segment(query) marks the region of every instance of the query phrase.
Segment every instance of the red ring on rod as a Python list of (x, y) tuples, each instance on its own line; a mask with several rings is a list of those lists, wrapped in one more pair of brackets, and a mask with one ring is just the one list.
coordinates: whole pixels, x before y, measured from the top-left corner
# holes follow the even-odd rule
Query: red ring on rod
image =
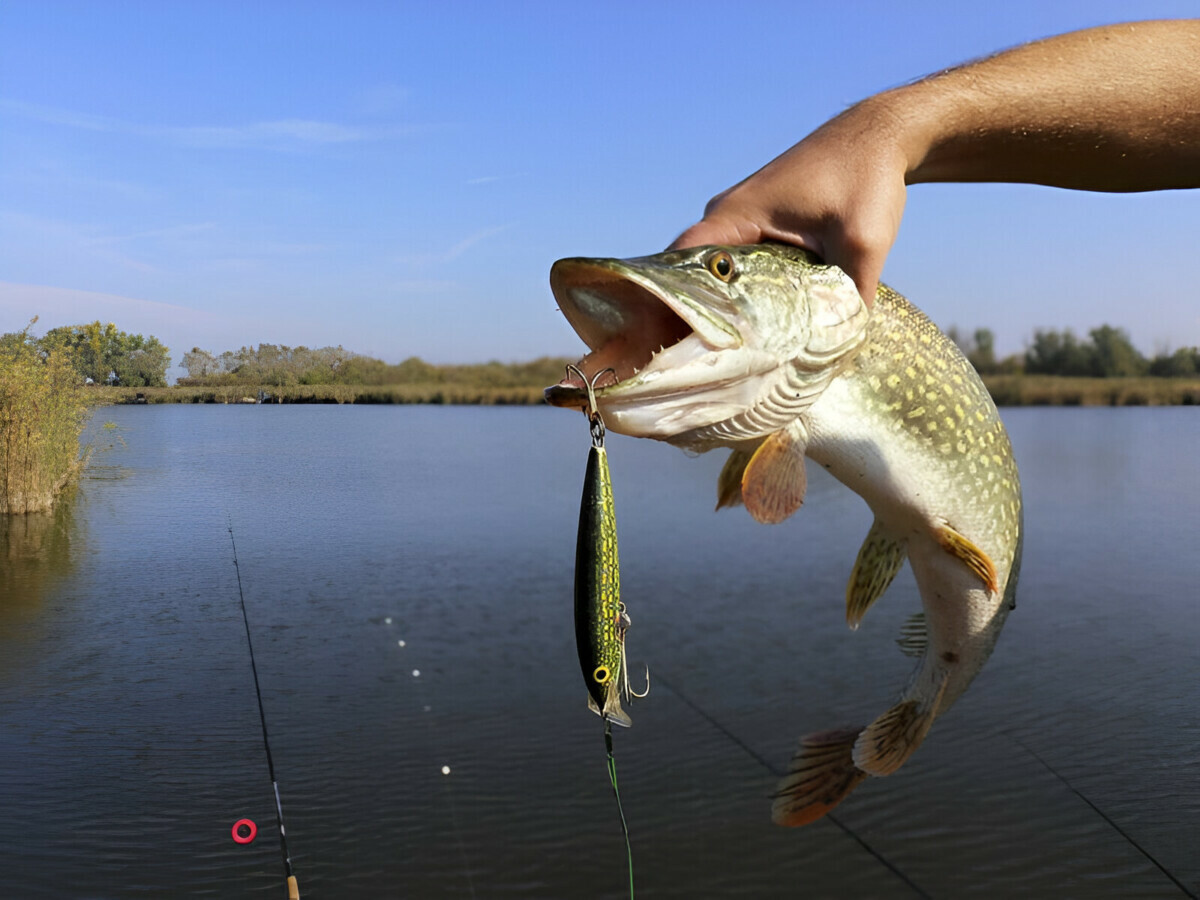
[[(257, 832), (257, 828), (254, 821), (244, 818), (237, 821), (232, 828), (232, 836), (234, 841), (240, 844), (249, 844), (255, 839)], [(242, 836), (238, 831), (244, 826), (250, 831), (246, 836)]]

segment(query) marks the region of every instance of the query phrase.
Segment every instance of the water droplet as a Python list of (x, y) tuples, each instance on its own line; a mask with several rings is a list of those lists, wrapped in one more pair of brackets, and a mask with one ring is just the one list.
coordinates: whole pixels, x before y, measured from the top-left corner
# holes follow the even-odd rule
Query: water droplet
[(399, 640), (398, 642), (398, 646), (401, 647), (405, 647), (407, 643), (403, 640)]
[(412, 672), (413, 677), (419, 677), (420, 675), (420, 670), (415, 668)]

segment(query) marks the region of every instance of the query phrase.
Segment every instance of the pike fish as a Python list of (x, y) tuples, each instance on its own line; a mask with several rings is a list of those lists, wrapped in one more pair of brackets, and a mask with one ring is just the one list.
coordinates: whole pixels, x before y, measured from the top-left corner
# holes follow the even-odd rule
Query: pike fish
[[(767, 243), (741, 247), (698, 247), (628, 260), (575, 258), (555, 262), (549, 280), (561, 310), (590, 350), (577, 367), (585, 377), (611, 367), (614, 382), (595, 391), (595, 402), (613, 432), (661, 440), (697, 453), (720, 447), (732, 450), (718, 480), (718, 508), (742, 504), (758, 522), (779, 523), (800, 508), (806, 491), (805, 458), (811, 459), (861, 496), (875, 517), (851, 571), (845, 598), (848, 625), (856, 628), (908, 559), (921, 595), (922, 609), (903, 628), (900, 649), (920, 660), (894, 705), (862, 727), (806, 735), (775, 795), (772, 815), (776, 824), (805, 825), (828, 813), (867, 777), (894, 774), (923, 742), (933, 722), (959, 698), (988, 659), (1014, 601), (1023, 537), (1021, 488), (1009, 439), (985, 386), (957, 348), (923, 313), (883, 284), (868, 310), (848, 275), (796, 247)], [(584, 378), (570, 377), (545, 391), (548, 403), (579, 408), (588, 402)]]

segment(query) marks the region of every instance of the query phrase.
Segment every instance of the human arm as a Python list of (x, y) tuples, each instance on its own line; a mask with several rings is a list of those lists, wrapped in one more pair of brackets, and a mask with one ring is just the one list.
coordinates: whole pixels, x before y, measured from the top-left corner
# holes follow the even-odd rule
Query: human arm
[(703, 220), (682, 233), (673, 248), (709, 243), (751, 243), (771, 238), (804, 246), (848, 271), (869, 303), (900, 224), (909, 184), (928, 182), (1021, 182), (1097, 191), (1132, 191), (1200, 187), (1200, 19), (1119, 24), (1064, 34), (1007, 51), (868, 98), (828, 122), (752, 176), (712, 199)]

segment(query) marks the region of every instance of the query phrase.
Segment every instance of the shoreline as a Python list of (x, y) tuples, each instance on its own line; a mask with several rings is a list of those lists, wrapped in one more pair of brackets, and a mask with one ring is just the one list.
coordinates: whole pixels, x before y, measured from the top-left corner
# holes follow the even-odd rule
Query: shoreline
[[(397, 405), (543, 405), (543, 384), (502, 387), (434, 384), (399, 384), (395, 385), (263, 385), (181, 386), (130, 388), (89, 386), (84, 393), (88, 406), (177, 403), (230, 404), (283, 403)], [(1200, 378), (1119, 377), (1099, 378), (1034, 375), (989, 375), (982, 378), (998, 407), (1047, 406), (1200, 406)]]

